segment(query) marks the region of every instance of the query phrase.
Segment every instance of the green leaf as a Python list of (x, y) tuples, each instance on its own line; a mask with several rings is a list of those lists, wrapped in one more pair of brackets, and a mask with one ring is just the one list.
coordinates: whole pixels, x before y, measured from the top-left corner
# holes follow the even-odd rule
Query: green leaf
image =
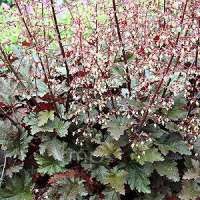
[(167, 132), (166, 131), (162, 129), (158, 126), (155, 127), (155, 126), (151, 124), (152, 125), (147, 125), (147, 128), (146, 126), (144, 130), (146, 130), (144, 131), (150, 133), (153, 138), (160, 138), (163, 134), (167, 134)]
[(70, 123), (68, 122), (61, 121), (60, 119), (56, 118), (55, 119), (52, 123), (55, 130), (58, 134), (60, 137), (65, 137), (68, 133), (68, 129), (70, 125)]
[(11, 125), (12, 124), (8, 121), (1, 121), (0, 119), (0, 128), (1, 126), (0, 131), (0, 143), (1, 145), (5, 145), (7, 141), (7, 139), (11, 136), (14, 131), (17, 131), (15, 127)]
[(12, 165), (10, 165), (6, 168), (5, 175), (11, 178), (13, 175), (14, 174), (20, 172), (21, 169), (22, 171), (23, 167), (23, 163), (20, 163), (18, 164), (14, 162)]
[(86, 190), (85, 189), (84, 185), (82, 181), (78, 181), (78, 182), (73, 181), (68, 184), (63, 185), (62, 189), (60, 191), (62, 195), (61, 195), (63, 199), (73, 200), (76, 199), (77, 196), (86, 196), (87, 194)]
[(180, 128), (179, 127), (176, 123), (170, 121), (165, 123), (165, 127), (171, 132), (178, 132)]
[(31, 126), (31, 134), (34, 135), (37, 133), (41, 132), (45, 133), (50, 132), (48, 133), (53, 132), (54, 132), (54, 127), (53, 127), (51, 122), (49, 121), (48, 123), (41, 127), (40, 127), (37, 125), (35, 125)]
[(188, 169), (183, 176), (183, 179), (191, 180), (192, 179), (196, 179), (200, 178), (200, 164), (198, 160), (191, 159), (192, 167), (193, 168)]
[[(47, 85), (46, 82), (45, 84), (43, 80), (39, 79), (36, 80), (37, 84), (37, 93), (35, 94), (31, 94), (33, 95), (42, 97), (43, 96), (47, 93), (48, 93), (49, 90)], [(33, 85), (35, 85), (35, 80), (33, 80)]]
[(1, 188), (0, 189), (0, 200), (31, 200), (33, 199), (31, 191), (32, 184), (32, 180), (30, 176), (29, 175), (25, 173), (20, 176), (19, 175), (15, 175), (12, 179), (8, 179), (6, 182), (6, 183), (5, 187)]
[(39, 124), (39, 120), (36, 114), (32, 113), (30, 113), (30, 114), (25, 117), (24, 116), (23, 122), (31, 127), (31, 134), (33, 135), (39, 132), (57, 132), (60, 137), (63, 137), (67, 135), (68, 133), (68, 129), (71, 123), (63, 121), (56, 117), (55, 118), (52, 122), (52, 120), (47, 120), (47, 123), (40, 127)]
[(138, 192), (149, 193), (151, 192), (150, 187), (149, 188), (150, 183), (149, 179), (146, 174), (145, 174), (143, 169), (138, 166), (134, 164), (129, 164), (127, 168), (128, 175), (127, 176), (127, 182), (130, 186), (131, 189), (134, 190), (136, 189)]
[(119, 118), (113, 118), (107, 122), (107, 125), (103, 126), (103, 128), (107, 128), (111, 135), (115, 140), (117, 140), (121, 137), (120, 136), (124, 134), (124, 131), (128, 128), (127, 124), (128, 126), (128, 122), (131, 121), (126, 118), (122, 118), (118, 117)]
[(200, 138), (197, 138), (197, 139), (194, 144), (194, 149), (195, 153), (196, 153), (200, 154)]
[(183, 200), (196, 200), (197, 196), (198, 198), (200, 194), (200, 192), (199, 188), (196, 188), (195, 186), (195, 182), (193, 181), (186, 181), (182, 182), (182, 190), (179, 196), (180, 199)]
[(40, 145), (40, 154), (42, 154), (43, 155), (46, 151), (48, 155), (53, 157), (55, 160), (62, 161), (64, 160), (64, 155), (66, 151), (67, 147), (66, 143), (62, 142), (55, 138), (51, 139), (50, 137), (46, 137), (44, 142), (41, 144)]
[(39, 124), (38, 123), (37, 115), (34, 113), (30, 113), (23, 118), (23, 124), (24, 122), (27, 126), (31, 126)]
[(35, 160), (36, 160), (38, 165), (39, 165), (38, 169), (37, 169), (39, 173), (52, 175), (59, 172), (63, 172), (65, 170), (65, 166), (67, 163), (56, 160), (51, 157), (39, 155), (37, 155), (36, 157), (35, 155)]
[(104, 199), (107, 200), (121, 200), (120, 195), (119, 193), (114, 190), (108, 190), (110, 191), (107, 190), (103, 192), (104, 196)]
[(143, 197), (135, 199), (138, 200), (166, 200), (165, 195), (161, 194), (160, 195), (157, 191), (156, 193), (149, 194), (145, 194)]
[(168, 141), (163, 144), (158, 144), (158, 147), (161, 152), (163, 155), (167, 155), (169, 152), (170, 151), (176, 153), (180, 153), (182, 155), (191, 155), (191, 153), (188, 147), (184, 141), (172, 141), (172, 139), (168, 139), (170, 140)]
[(154, 163), (152, 162), (159, 161), (163, 161), (164, 159), (160, 153), (159, 153), (157, 148), (151, 147), (151, 148), (145, 151), (144, 152), (143, 154), (136, 152), (131, 154), (131, 158), (134, 160), (136, 160), (139, 164), (143, 165), (147, 162)]
[(50, 111), (42, 111), (38, 113), (38, 126), (40, 127), (46, 124), (47, 124), (48, 120), (52, 120), (53, 122), (54, 118), (54, 112), (56, 112), (52, 110)]
[(54, 184), (52, 185), (52, 189), (49, 190), (48, 195), (48, 199), (51, 200), (55, 196), (59, 196), (58, 199), (63, 200), (74, 200), (79, 198), (77, 197), (82, 197), (87, 195), (87, 192), (84, 186), (83, 181), (75, 178), (76, 179), (67, 179), (66, 177), (66, 179), (58, 181)]
[(103, 166), (98, 166), (100, 167), (94, 168), (91, 172), (91, 176), (96, 178), (98, 181), (103, 182), (103, 181), (105, 177), (108, 173), (109, 172), (108, 169)]
[(143, 169), (142, 167), (143, 173), (144, 173), (149, 177), (150, 177), (154, 170), (154, 168), (152, 164), (153, 163), (145, 163), (147, 164), (143, 165)]
[(17, 86), (16, 82), (10, 79), (8, 79), (5, 81), (1, 76), (0, 79), (0, 102), (4, 102), (4, 103), (9, 105), (10, 104), (14, 104), (16, 102), (15, 95)]
[(7, 149), (7, 156), (10, 157), (17, 158), (23, 161), (25, 159), (26, 155), (26, 154), (28, 151), (29, 143), (31, 142), (32, 138), (32, 136), (28, 136), (26, 132), (24, 132), (24, 133), (20, 135), (20, 138), (10, 141), (12, 140), (7, 141), (7, 145), (6, 143)]
[(105, 185), (106, 184), (109, 184), (114, 190), (115, 188), (115, 191), (120, 193), (121, 194), (125, 194), (124, 184), (126, 183), (126, 179), (127, 173), (125, 170), (119, 170), (116, 168), (113, 169), (109, 172), (111, 173), (108, 173), (104, 180)]
[(100, 200), (99, 195), (94, 195), (96, 196), (90, 196), (89, 200), (99, 200), (99, 198)]
[(68, 133), (68, 129), (70, 124), (69, 122), (65, 122), (56, 117), (55, 118), (52, 122), (52, 120), (47, 120), (47, 123), (42, 126), (39, 126), (39, 120), (36, 114), (30, 113), (30, 114), (26, 116), (23, 120), (23, 122), (31, 127), (31, 134), (33, 135), (39, 132), (57, 132), (60, 137), (63, 137), (67, 135)]
[(116, 158), (121, 159), (122, 153), (121, 149), (117, 143), (113, 141), (114, 142), (106, 142), (98, 146), (93, 154), (94, 156), (99, 157), (109, 157), (114, 156)]
[(175, 182), (178, 182), (180, 179), (178, 169), (176, 165), (177, 165), (176, 162), (172, 161), (164, 161), (162, 162), (155, 162), (153, 165), (156, 170), (161, 176), (165, 176), (169, 179)]
[(28, 151), (28, 146), (32, 139), (32, 136), (28, 136), (28, 133), (23, 129), (18, 130), (17, 128), (11, 125), (9, 121), (0, 121), (0, 128), (1, 126), (0, 133), (0, 144), (2, 145), (1, 148), (5, 150), (6, 150), (6, 156), (9, 157), (17, 158), (23, 161), (25, 158)]
[(180, 95), (176, 97), (174, 101), (174, 105), (172, 109), (168, 111), (167, 116), (168, 118), (173, 120), (182, 119), (186, 117), (188, 112), (185, 108), (187, 103), (187, 102), (183, 95)]

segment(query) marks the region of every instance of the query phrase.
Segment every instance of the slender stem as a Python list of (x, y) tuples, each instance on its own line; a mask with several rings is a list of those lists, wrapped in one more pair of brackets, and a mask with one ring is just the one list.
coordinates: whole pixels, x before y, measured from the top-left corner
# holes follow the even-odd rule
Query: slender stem
[[(96, 2), (95, 10), (96, 16), (95, 27), (96, 25), (95, 30), (95, 32), (96, 36), (95, 34), (96, 40), (96, 56), (95, 60), (96, 58), (96, 63), (98, 67), (101, 72), (102, 75), (103, 73), (103, 72), (99, 65), (98, 64), (98, 58), (97, 60), (99, 49), (99, 43), (97, 35), (98, 31), (98, 22), (97, 18), (98, 14), (98, 5)], [(111, 96), (111, 102), (113, 110), (117, 109), (115, 108), (114, 99), (112, 95)], [(109, 87), (107, 83), (107, 81), (105, 81), (106, 87), (108, 90), (109, 88)], [(116, 112), (114, 110), (114, 114), (117, 119), (117, 117)]]
[[(171, 66), (174, 56), (174, 54), (173, 54), (170, 59), (169, 64), (168, 62), (168, 66), (162, 78), (157, 87), (155, 92), (154, 93), (153, 97), (150, 99), (149, 103), (149, 107), (151, 107), (151, 106), (154, 102), (161, 88), (164, 81), (165, 76), (168, 72)], [(144, 113), (143, 117), (140, 123), (140, 128), (142, 127), (145, 122), (147, 117), (149, 113), (149, 111), (147, 108)]]
[[(163, 91), (162, 98), (164, 98), (170, 84), (172, 79), (170, 77), (169, 79), (166, 86), (165, 87)], [(180, 57), (180, 54), (177, 58), (177, 59), (172, 71), (174, 72), (174, 71), (179, 63), (181, 55)], [(192, 28), (191, 27), (192, 24), (193, 24), (193, 20), (192, 23), (190, 25), (190, 27), (189, 26), (185, 33), (185, 36), (187, 36), (189, 28)], [(196, 54), (197, 57), (195, 59), (198, 57), (197, 54), (198, 56), (197, 50), (196, 48)], [(195, 60), (195, 64), (196, 64), (196, 60)], [(180, 77), (181, 72), (179, 75)]]
[[(164, 98), (168, 89), (169, 86), (172, 80), (171, 77), (170, 77), (163, 91), (162, 98)], [(173, 73), (174, 71), (174, 70), (177, 66), (179, 62), (180, 58), (180, 54), (177, 58), (176, 62), (173, 68)]]
[(69, 85), (69, 74), (70, 76), (69, 71), (69, 67), (66, 60), (65, 55), (64, 47), (63, 46), (61, 37), (59, 29), (57, 20), (56, 16), (55, 7), (54, 9), (54, 4), (53, 0), (50, 0), (51, 4), (52, 11), (54, 23), (56, 34), (57, 32), (58, 42), (62, 56), (64, 60), (64, 64), (66, 69), (67, 75), (68, 80), (67, 81), (68, 87)]
[[(42, 2), (42, 12), (43, 26), (43, 34), (45, 46), (47, 45), (46, 34), (46, 32), (44, 20), (44, 6)], [(49, 62), (48, 57), (46, 51), (46, 49), (44, 49), (45, 56), (46, 60), (46, 65), (48, 73), (48, 77), (50, 77), (51, 76), (50, 71)]]
[[(195, 65), (197, 69), (198, 66), (198, 61), (199, 49), (200, 41), (199, 36), (197, 42), (196, 46), (196, 50), (195, 61)], [(199, 35), (200, 21), (199, 19), (199, 21), (198, 24), (199, 22), (198, 35)]]
[(199, 39), (198, 37), (196, 50), (195, 61), (195, 65), (197, 68), (198, 64), (198, 56), (199, 52), (198, 48), (199, 44)]
[(21, 124), (20, 124), (14, 120), (13, 119), (13, 118), (8, 115), (3, 109), (4, 108), (0, 108), (0, 112), (2, 113), (5, 118), (6, 118), (16, 127), (20, 134), (22, 133), (22, 129)]
[(30, 31), (28, 26), (23, 16), (23, 14), (21, 10), (17, 0), (15, 0), (15, 3), (20, 14), (22, 20), (24, 24), (29, 36), (31, 36), (30, 40), (31, 38), (32, 40), (32, 36), (31, 31)]
[(1, 45), (0, 46), (0, 51), (2, 54), (5, 61), (7, 65), (7, 66), (15, 76), (16, 78), (24, 89), (26, 90), (27, 93), (28, 91), (26, 87), (22, 81), (20, 74), (15, 70), (10, 61), (8, 58), (8, 56), (7, 56), (5, 51), (3, 49)]
[[(118, 38), (122, 48), (122, 52), (123, 60), (125, 64), (126, 65), (127, 65), (128, 61), (127, 56), (125, 50), (125, 46), (123, 42), (120, 30), (118, 17), (117, 16), (117, 11), (116, 4), (115, 0), (112, 0), (113, 5), (114, 15), (116, 25)], [(126, 72), (127, 86), (129, 92), (129, 96), (131, 96), (131, 80), (129, 72), (128, 66), (126, 66)]]
[[(164, 5), (163, 8), (164, 6), (163, 12), (164, 10), (164, 14), (165, 16), (166, 8), (166, 0), (164, 0)], [(164, 20), (164, 27), (165, 29), (166, 22), (165, 17)]]

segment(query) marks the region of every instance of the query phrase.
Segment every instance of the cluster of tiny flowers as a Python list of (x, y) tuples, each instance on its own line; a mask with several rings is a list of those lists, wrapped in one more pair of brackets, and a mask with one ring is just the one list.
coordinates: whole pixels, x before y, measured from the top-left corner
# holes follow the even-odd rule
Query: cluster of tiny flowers
[[(25, 47), (22, 51), (26, 56), (21, 60), (31, 65), (30, 73), (33, 79), (37, 78), (52, 86), (51, 93), (56, 97), (63, 96), (70, 99), (70, 104), (67, 118), (77, 125), (83, 123), (90, 127), (97, 123), (105, 125), (110, 118), (122, 116), (133, 121), (130, 125), (132, 129), (136, 128), (139, 134), (142, 126), (147, 125), (149, 119), (154, 124), (163, 126), (171, 120), (164, 114), (173, 109), (175, 97), (182, 93), (191, 110), (199, 106), (198, 102), (200, 91), (198, 76), (199, 72), (198, 44), (199, 36), (199, 16), (198, 1), (180, 1), (168, 0), (165, 6), (138, 1), (119, 1), (117, 5), (117, 11), (114, 10), (112, 3), (105, 0), (85, 1), (62, 1), (53, 5), (48, 1), (20, 1), (18, 5), (21, 9), (22, 17), (26, 23), (19, 37)], [(177, 121), (179, 127), (186, 135), (199, 136), (199, 127), (198, 112), (192, 114), (183, 120)], [(76, 143), (82, 143), (82, 138), (92, 137), (87, 130), (75, 130), (74, 135), (81, 135), (76, 139)], [(24, 67), (18, 63), (16, 67), (20, 70)], [(191, 82), (192, 74), (196, 74), (193, 82)], [(37, 93), (37, 84), (32, 92)], [(140, 124), (134, 127), (136, 123)]]

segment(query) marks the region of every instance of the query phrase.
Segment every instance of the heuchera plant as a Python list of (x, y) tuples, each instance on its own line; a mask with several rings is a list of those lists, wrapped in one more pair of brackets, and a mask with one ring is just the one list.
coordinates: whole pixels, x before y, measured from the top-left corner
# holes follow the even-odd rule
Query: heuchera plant
[(197, 200), (200, 193), (200, 137), (200, 110), (199, 106), (200, 92), (200, 64), (199, 53), (200, 21), (200, 4), (199, 0), (88, 0), (15, 0), (11, 6), (4, 3), (0, 9), (0, 131), (1, 179), (0, 200), (45, 200), (118, 200), (122, 199), (149, 200)]

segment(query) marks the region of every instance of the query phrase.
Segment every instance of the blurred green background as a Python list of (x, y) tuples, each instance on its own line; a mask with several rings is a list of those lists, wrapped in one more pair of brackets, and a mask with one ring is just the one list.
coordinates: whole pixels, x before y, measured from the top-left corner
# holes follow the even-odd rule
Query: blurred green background
[(0, 0), (0, 4), (4, 3), (2, 2), (10, 4), (12, 3), (12, 0)]

